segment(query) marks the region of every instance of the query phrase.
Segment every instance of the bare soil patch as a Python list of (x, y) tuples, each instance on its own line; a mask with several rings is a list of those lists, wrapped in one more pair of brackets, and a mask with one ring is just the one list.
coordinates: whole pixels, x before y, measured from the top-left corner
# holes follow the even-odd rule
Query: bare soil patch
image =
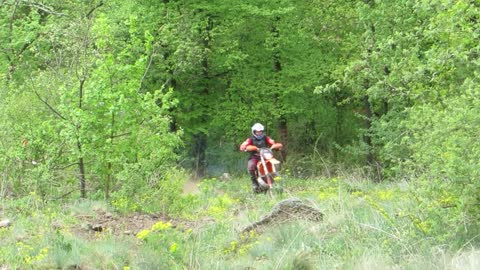
[(108, 233), (115, 236), (136, 235), (141, 231), (147, 229), (151, 229), (153, 225), (159, 222), (170, 222), (173, 228), (185, 231), (191, 229), (195, 231), (207, 224), (213, 223), (214, 219), (205, 219), (193, 221), (184, 219), (172, 218), (164, 214), (145, 214), (117, 215), (97, 209), (95, 215), (78, 215), (76, 216), (81, 222), (72, 229), (77, 236), (87, 239), (93, 239), (97, 237), (99, 233)]

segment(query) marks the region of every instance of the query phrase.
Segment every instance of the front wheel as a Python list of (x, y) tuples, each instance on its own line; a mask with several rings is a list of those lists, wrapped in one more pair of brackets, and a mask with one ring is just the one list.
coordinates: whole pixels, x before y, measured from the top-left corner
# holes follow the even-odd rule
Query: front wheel
[(274, 181), (274, 177), (270, 174), (268, 174), (268, 175), (264, 177), (266, 184), (266, 188), (265, 193), (269, 193), (268, 194), (273, 200), (274, 196), (273, 193)]

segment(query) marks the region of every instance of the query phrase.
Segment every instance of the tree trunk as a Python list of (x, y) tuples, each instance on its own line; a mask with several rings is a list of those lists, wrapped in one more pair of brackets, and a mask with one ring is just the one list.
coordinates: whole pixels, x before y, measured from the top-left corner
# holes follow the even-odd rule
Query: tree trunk
[[(282, 64), (281, 60), (280, 51), (277, 46), (279, 46), (277, 41), (280, 34), (275, 24), (281, 19), (277, 15), (274, 19), (274, 23), (271, 29), (271, 32), (274, 39), (273, 46), (272, 64), (272, 69), (275, 74), (281, 73), (282, 69)], [(280, 140), (283, 145), (283, 148), (281, 152), (284, 163), (287, 157), (288, 149), (288, 138), (287, 119), (285, 115), (281, 114), (278, 120), (278, 129), (280, 136)], [(276, 98), (278, 100), (278, 93)], [(276, 88), (279, 88), (278, 84)]]
[[(372, 143), (371, 136), (372, 118), (374, 114), (370, 100), (368, 94), (364, 95), (363, 100), (364, 108), (366, 116), (364, 125), (366, 130), (364, 136), (364, 141), (367, 146), (367, 153), (366, 157), (367, 165), (374, 169), (377, 172), (381, 170), (380, 164), (376, 161), (374, 153), (374, 147)], [(369, 27), (372, 34), (369, 44), (367, 48), (367, 62), (370, 62), (371, 56), (372, 58), (372, 53), (375, 49), (376, 45), (376, 29), (374, 23), (370, 23)], [(369, 89), (370, 85), (370, 81), (367, 79), (365, 79), (364, 86), (365, 93)], [(375, 1), (365, 0), (365, 1), (372, 9), (375, 5)], [(381, 181), (381, 176), (378, 172), (375, 176), (375, 181)]]
[(202, 133), (197, 133), (199, 134), (194, 135), (194, 147), (193, 152), (195, 160), (194, 169), (194, 173), (195, 179), (199, 179), (203, 177), (205, 174), (206, 170), (206, 166), (205, 153), (207, 145), (207, 138), (206, 134)]
[[(194, 142), (194, 148), (193, 150), (195, 159), (194, 170), (195, 178), (199, 179), (205, 175), (206, 169), (206, 156), (207, 140), (207, 136), (202, 130), (193, 136)], [(213, 22), (210, 15), (208, 14), (206, 15), (207, 23), (205, 29), (205, 36), (202, 40), (204, 52), (201, 65), (202, 66), (203, 88), (200, 94), (202, 96), (209, 96), (209, 87), (208, 83), (209, 79), (209, 68), (208, 53), (210, 50), (211, 31), (213, 28)], [(200, 118), (200, 126), (204, 125), (208, 125), (209, 117), (208, 112), (209, 114), (208, 101), (203, 105), (206, 108), (203, 110), (203, 114)], [(204, 100), (208, 100), (206, 97)]]
[[(341, 145), (342, 124), (344, 120), (343, 118), (343, 114), (339, 106), (335, 106), (336, 115), (335, 116), (335, 129), (334, 142), (337, 144)], [(336, 90), (334, 97), (334, 104), (338, 104), (338, 103), (341, 99), (338, 92)], [(335, 151), (332, 151), (333, 155), (333, 161), (336, 162), (338, 157), (337, 151), (333, 150)]]
[[(86, 198), (86, 186), (85, 169), (84, 158), (82, 157), (80, 157), (78, 163), (79, 169), (79, 173), (78, 177), (80, 186), (81, 198)], [(82, 153), (82, 146), (80, 142), (78, 140), (77, 142), (77, 146), (80, 153)]]
[(280, 119), (279, 123), (279, 127), (280, 141), (283, 145), (283, 147), (281, 151), (281, 155), (284, 163), (286, 161), (288, 152), (288, 136), (287, 121), (283, 115)]
[(366, 132), (363, 137), (364, 141), (367, 145), (368, 147), (366, 159), (367, 159), (367, 164), (370, 165), (374, 165), (375, 161), (373, 153), (373, 149), (370, 132), (372, 120), (372, 114), (371, 105), (369, 99), (369, 98), (366, 94), (363, 98), (364, 109), (366, 114), (365, 117), (364, 124)]
[[(78, 124), (76, 129), (77, 135), (77, 147), (79, 154), (79, 177), (81, 197), (86, 199), (86, 187), (85, 168), (85, 164), (83, 156), (83, 149), (82, 144), (80, 138), (81, 126), (82, 125)], [(81, 111), (83, 108), (83, 87), (85, 82), (85, 78), (80, 80), (79, 91), (79, 101), (78, 106)]]
[[(109, 161), (107, 164), (107, 173), (105, 181), (104, 192), (104, 196), (107, 200), (109, 197), (110, 188), (112, 185), (113, 177), (112, 166), (113, 168), (112, 162)], [(113, 147), (115, 136), (114, 128), (115, 126), (115, 113), (113, 112), (112, 111), (110, 127), (111, 128), (110, 135), (110, 143), (113, 149)]]
[(110, 186), (111, 186), (113, 180), (112, 169), (112, 162), (108, 162), (107, 167), (107, 173), (105, 187), (105, 191), (104, 193), (105, 199), (109, 199)]

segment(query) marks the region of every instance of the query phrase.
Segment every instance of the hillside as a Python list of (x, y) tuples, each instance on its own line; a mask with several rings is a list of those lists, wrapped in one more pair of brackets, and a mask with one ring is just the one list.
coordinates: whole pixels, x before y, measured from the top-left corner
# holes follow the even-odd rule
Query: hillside
[[(124, 213), (104, 202), (88, 200), (72, 201), (41, 201), (35, 193), (21, 200), (2, 200), (2, 217), (12, 220), (10, 227), (1, 228), (0, 269), (453, 269), (478, 269), (480, 262), (480, 251), (471, 247), (469, 241), (460, 246), (439, 245), (445, 235), (439, 235), (429, 227), (430, 220), (421, 220), (417, 207), (411, 200), (412, 191), (409, 183), (393, 184), (373, 184), (366, 181), (343, 178), (297, 179), (285, 177), (277, 190), (273, 199), (265, 195), (255, 195), (250, 192), (247, 179), (233, 179), (226, 181), (208, 179), (199, 183), (199, 192), (192, 194), (182, 194), (176, 201), (176, 210), (166, 214), (160, 209), (151, 213), (136, 212)], [(319, 218), (309, 218), (305, 213), (288, 215), (276, 218), (274, 209), (284, 200), (297, 202), (322, 214)], [(265, 226), (250, 226), (270, 217), (269, 222), (262, 222)]]

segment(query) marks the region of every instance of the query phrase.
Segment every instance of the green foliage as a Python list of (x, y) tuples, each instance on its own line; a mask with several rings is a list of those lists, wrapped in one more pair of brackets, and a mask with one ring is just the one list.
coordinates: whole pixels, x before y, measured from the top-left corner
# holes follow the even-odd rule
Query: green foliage
[[(421, 205), (422, 213), (409, 216), (420, 234), (435, 235), (438, 241), (452, 244), (456, 243), (454, 239), (474, 239), (479, 230), (474, 220), (478, 219), (478, 186), (476, 182), (478, 167), (478, 147), (476, 146), (478, 93), (478, 62), (474, 52), (478, 51), (478, 44), (472, 40), (477, 35), (471, 21), (474, 13), (478, 14), (478, 8), (465, 0), (452, 3), (438, 2), (434, 3), (404, 4), (414, 13), (403, 16), (416, 19), (404, 20), (405, 24), (397, 32), (389, 34), (383, 42), (377, 26), (375, 35), (379, 50), (364, 62), (384, 74), (376, 78), (368, 77), (379, 84), (366, 89), (373, 104), (380, 99), (388, 102), (389, 111), (374, 120), (371, 132), (373, 140), (385, 169), (385, 175), (391, 179), (408, 178), (414, 181), (416, 189), (414, 198), (416, 206)], [(373, 10), (385, 10), (383, 5), (376, 5)], [(452, 32), (454, 35), (445, 36), (445, 32)], [(398, 59), (393, 61), (387, 57), (393, 56)], [(387, 74), (382, 66), (390, 68)], [(407, 51), (410, 57), (404, 56)]]
[[(163, 258), (149, 267), (159, 267), (159, 266), (171, 269), (174, 268), (179, 267), (179, 261), (186, 256), (185, 242), (185, 238), (188, 238), (191, 232), (182, 232), (176, 229), (172, 228), (172, 224), (168, 222), (156, 222), (150, 229), (141, 230), (137, 235), (137, 238), (141, 240), (143, 245), (142, 250), (147, 251), (155, 252), (157, 256)], [(144, 262), (139, 263), (137, 264), (146, 266)]]
[(432, 229), (435, 233), (442, 232), (442, 240), (451, 243), (460, 236), (466, 239), (474, 238), (480, 229), (477, 223), (480, 213), (478, 209), (480, 187), (478, 183), (478, 161), (480, 149), (476, 139), (478, 131), (478, 87), (470, 85), (459, 98), (450, 98), (447, 106), (439, 108), (437, 106), (425, 105), (411, 112), (410, 117), (405, 124), (413, 128), (412, 133), (404, 138), (404, 142), (413, 153), (413, 160), (404, 162), (404, 169), (409, 169), (419, 175), (417, 201), (423, 205), (424, 217), (432, 223)]
[[(157, 88), (141, 92), (143, 79), (149, 68), (149, 57), (152, 53), (152, 36), (137, 23), (136, 16), (132, 16), (118, 24), (120, 17), (108, 16), (99, 9), (103, 5), (93, 6), (65, 2), (63, 7), (83, 11), (75, 14), (68, 21), (53, 16), (54, 12), (45, 16), (53, 19), (44, 26), (49, 35), (40, 35), (31, 46), (37, 48), (47, 43), (52, 47), (48, 53), (31, 55), (32, 61), (42, 64), (42, 68), (22, 67), (30, 72), (25, 84), (7, 86), (1, 93), (6, 96), (2, 101), (2, 125), (6, 130), (1, 137), (12, 138), (5, 141), (1, 168), (7, 173), (10, 192), (25, 193), (24, 187), (38, 191), (41, 195), (52, 196), (56, 193), (70, 193), (75, 182), (87, 178), (87, 183), (93, 191), (103, 190), (105, 198), (117, 184), (115, 175), (123, 171), (125, 166), (136, 164), (149, 174), (161, 167), (170, 167), (176, 159), (174, 151), (180, 144), (178, 134), (169, 132), (169, 118), (165, 112), (177, 103), (171, 96), (171, 91)], [(83, 17), (88, 9), (92, 12), (89, 16)], [(44, 12), (52, 11), (46, 5)], [(125, 24), (128, 31), (122, 31)], [(16, 91), (6, 91), (15, 87)], [(123, 35), (124, 39), (116, 39)]]
[[(449, 245), (454, 251), (478, 244), (479, 196), (479, 76), (479, 4), (469, 0), (447, 1), (337, 1), (329, 0), (295, 1), (252, 0), (244, 1), (44, 1), (40, 4), (23, 1), (4, 0), (0, 7), (0, 195), (4, 212), (14, 211), (31, 216), (33, 221), (21, 220), (19, 226), (0, 230), (8, 246), (0, 248), (0, 269), (5, 263), (14, 268), (30, 268), (37, 263), (45, 268), (85, 267), (81, 263), (93, 259), (85, 268), (157, 267), (182, 268), (257, 267), (314, 268), (315, 264), (335, 268), (374, 267), (378, 268), (411, 267), (440, 245)], [(118, 214), (161, 213), (192, 220), (208, 217), (213, 222), (191, 235), (169, 228), (170, 236), (156, 232), (142, 246), (142, 254), (134, 262), (128, 249), (109, 249), (117, 243), (111, 238), (92, 248), (65, 231), (45, 231), (45, 240), (26, 236), (36, 222), (43, 225), (36, 212), (48, 222), (52, 221), (52, 212), (41, 213), (50, 202), (84, 195), (87, 190), (90, 198), (107, 200)], [(250, 135), (250, 126), (255, 122), (266, 124), (268, 135), (286, 144), (285, 179), (281, 179), (285, 192), (276, 194), (276, 200), (287, 197), (290, 189), (314, 201), (333, 217), (319, 227), (296, 224), (247, 239), (237, 239), (230, 222), (236, 219), (243, 223), (258, 218), (275, 203), (267, 198), (250, 194), (248, 181), (220, 181), (214, 178), (225, 173), (233, 175), (245, 172), (245, 154), (238, 152), (238, 144)], [(207, 173), (199, 195), (181, 195), (182, 186), (191, 176), (178, 165)], [(374, 186), (358, 181), (384, 178), (393, 183)], [(398, 188), (394, 185), (408, 185), (409, 192)], [(26, 241), (15, 241), (8, 233)], [(239, 216), (246, 209), (258, 209)], [(153, 256), (160, 249), (161, 259)]]
[(182, 188), (189, 176), (182, 171), (174, 168), (165, 168), (151, 172), (149, 172), (137, 164), (135, 167), (129, 166), (117, 176), (121, 187), (120, 189), (112, 193), (110, 201), (115, 210), (125, 214), (137, 212), (154, 213), (160, 210), (164, 213), (175, 215), (182, 215), (182, 213), (188, 213), (189, 204), (194, 203), (190, 197), (185, 198), (181, 196)]

